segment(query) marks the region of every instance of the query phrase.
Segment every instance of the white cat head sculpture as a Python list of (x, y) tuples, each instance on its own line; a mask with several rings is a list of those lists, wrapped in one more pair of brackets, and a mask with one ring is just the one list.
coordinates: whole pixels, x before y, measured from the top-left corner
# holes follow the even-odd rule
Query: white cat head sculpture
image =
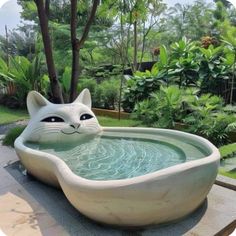
[(27, 100), (27, 107), (31, 118), (28, 125), (22, 134), (26, 140), (29, 140), (35, 142), (53, 142), (61, 140), (62, 141), (69, 141), (72, 139), (78, 139), (86, 135), (91, 134), (95, 134), (101, 131), (101, 128), (99, 124), (97, 119), (91, 109), (91, 98), (90, 93), (88, 89), (84, 89), (73, 103), (67, 104), (54, 104), (50, 102), (39, 93), (35, 91), (31, 91), (28, 95)]

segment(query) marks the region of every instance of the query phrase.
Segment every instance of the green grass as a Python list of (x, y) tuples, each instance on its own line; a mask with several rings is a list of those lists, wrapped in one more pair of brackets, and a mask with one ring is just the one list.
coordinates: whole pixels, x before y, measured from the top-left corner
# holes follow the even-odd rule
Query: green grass
[(140, 121), (129, 119), (123, 119), (119, 120), (114, 118), (98, 116), (98, 118), (97, 116), (99, 122), (101, 126), (109, 126), (107, 127), (111, 126), (124, 127), (134, 127), (139, 126), (141, 125)]
[(16, 110), (10, 109), (6, 107), (0, 105), (0, 125), (14, 122), (21, 120), (27, 119), (29, 117), (27, 113), (27, 111), (23, 110)]
[(225, 158), (235, 152), (236, 152), (236, 143), (232, 143), (232, 144), (225, 145), (219, 148), (220, 154), (221, 152), (221, 157), (224, 158)]
[[(232, 143), (232, 144), (225, 145), (219, 148), (219, 150), (221, 154), (221, 158), (230, 158), (231, 154), (236, 152), (236, 143)], [(221, 168), (219, 170), (219, 174), (235, 179), (236, 179), (236, 171), (226, 171)]]
[(227, 172), (222, 170), (219, 170), (219, 174), (226, 176), (231, 178), (236, 179), (236, 171)]

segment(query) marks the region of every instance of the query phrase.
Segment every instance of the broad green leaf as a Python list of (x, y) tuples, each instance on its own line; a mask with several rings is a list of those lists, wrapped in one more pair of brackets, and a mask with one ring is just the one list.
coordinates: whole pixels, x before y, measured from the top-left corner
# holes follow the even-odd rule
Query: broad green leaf
[(154, 64), (151, 70), (152, 77), (153, 76), (157, 76), (159, 71), (157, 64)]
[(163, 45), (160, 47), (160, 61), (162, 65), (162, 66), (166, 66), (168, 62), (168, 56), (166, 47)]
[(0, 59), (0, 72), (5, 73), (9, 72), (8, 71), (8, 67), (6, 62), (1, 58)]
[(235, 57), (234, 53), (227, 53), (225, 58), (227, 59), (225, 61), (227, 65), (233, 65), (235, 62)]

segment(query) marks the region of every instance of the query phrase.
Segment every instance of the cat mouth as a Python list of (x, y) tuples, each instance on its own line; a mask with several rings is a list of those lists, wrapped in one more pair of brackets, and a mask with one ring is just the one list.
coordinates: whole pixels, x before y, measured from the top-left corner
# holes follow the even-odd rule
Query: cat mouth
[(81, 132), (75, 131), (68, 133), (67, 131), (67, 133), (61, 130), (62, 133), (68, 135), (75, 134), (76, 133), (81, 134)]

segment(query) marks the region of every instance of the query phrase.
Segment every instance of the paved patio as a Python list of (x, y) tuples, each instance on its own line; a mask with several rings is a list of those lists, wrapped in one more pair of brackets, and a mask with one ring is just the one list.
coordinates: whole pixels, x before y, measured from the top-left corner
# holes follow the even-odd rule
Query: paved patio
[(232, 190), (216, 185), (214, 185), (207, 199), (199, 209), (185, 219), (175, 223), (163, 226), (155, 227), (151, 227), (144, 229), (130, 230), (101, 225), (85, 217), (72, 207), (61, 190), (46, 185), (29, 176), (24, 175), (19, 167), (19, 162), (14, 150), (0, 145), (0, 229), (7, 235), (28, 236), (41, 235), (56, 236), (60, 235), (99, 236), (117, 235), (124, 236), (132, 236), (181, 235), (228, 235), (236, 226), (236, 192)]

